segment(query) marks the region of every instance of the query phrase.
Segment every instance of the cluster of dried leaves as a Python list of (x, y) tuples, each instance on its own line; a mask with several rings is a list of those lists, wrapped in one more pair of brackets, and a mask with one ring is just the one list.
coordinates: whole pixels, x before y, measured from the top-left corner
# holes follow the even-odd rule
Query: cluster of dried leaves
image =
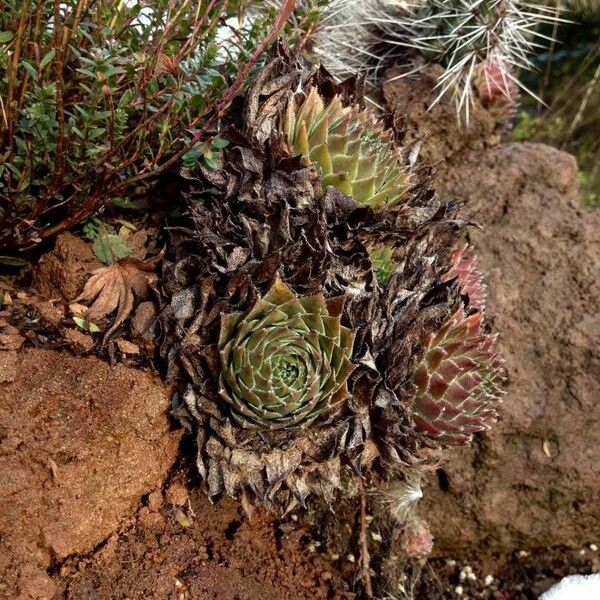
[[(431, 461), (436, 445), (413, 429), (408, 409), (411, 399), (406, 384), (423, 354), (427, 337), (436, 331), (466, 297), (461, 297), (456, 278), (449, 275), (453, 262), (453, 248), (466, 223), (457, 218), (458, 204), (439, 200), (428, 186), (428, 171), (412, 172), (413, 187), (393, 209), (374, 210), (331, 186), (323, 190), (316, 170), (296, 155), (286, 142), (284, 122), (287, 107), (302, 91), (315, 86), (325, 103), (337, 96), (347, 104), (362, 105), (360, 85), (351, 80), (337, 86), (325, 71), (309, 71), (301, 61), (279, 47), (265, 67), (257, 74), (247, 94), (241, 119), (222, 135), (230, 140), (221, 170), (214, 172), (201, 168), (183, 171), (188, 217), (183, 223), (170, 229), (170, 242), (161, 280), (165, 297), (162, 321), (166, 334), (161, 347), (172, 377), (187, 385), (180, 415), (196, 423), (199, 467), (212, 496), (225, 492), (241, 498), (248, 507), (257, 500), (269, 506), (286, 509), (305, 502), (311, 492), (330, 501), (338, 490), (345, 488), (351, 473), (379, 473), (387, 477), (401, 473), (410, 465)], [(221, 366), (217, 349), (221, 314), (233, 312), (246, 313), (279, 277), (300, 296), (319, 294), (343, 298), (342, 322), (356, 334), (352, 358), (355, 368), (349, 380), (351, 394), (335, 414), (325, 414), (307, 428), (278, 431), (259, 431), (235, 426), (217, 390)], [(378, 284), (368, 250), (375, 243), (392, 247), (395, 267), (387, 285)], [(410, 149), (405, 149), (406, 169), (410, 169)]]

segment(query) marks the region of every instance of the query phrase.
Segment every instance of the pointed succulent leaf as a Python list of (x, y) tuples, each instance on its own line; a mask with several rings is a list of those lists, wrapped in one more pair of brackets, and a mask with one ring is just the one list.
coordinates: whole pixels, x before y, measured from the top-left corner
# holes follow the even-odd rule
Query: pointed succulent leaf
[(468, 317), (460, 307), (448, 320), (437, 334), (430, 337), (427, 349), (413, 376), (411, 386), (415, 397), (411, 409), (411, 417), (417, 430), (441, 445), (460, 445), (469, 443), (474, 433), (490, 428), (497, 420), (496, 406), (504, 393), (502, 386), (504, 378), (501, 358), (494, 351), (495, 337), (480, 331), (480, 313), (474, 313)]
[(403, 201), (409, 188), (409, 174), (403, 164), (400, 152), (396, 147), (389, 131), (385, 131), (370, 112), (353, 106), (344, 106), (338, 95), (326, 103), (315, 87), (311, 87), (305, 95), (297, 95), (290, 100), (284, 122), (288, 144), (291, 150), (302, 157), (307, 165), (314, 165), (320, 173), (322, 187), (332, 186), (353, 197), (360, 203), (378, 209), (395, 207)]
[(382, 244), (380, 245), (374, 245), (367, 249), (368, 251), (374, 273), (378, 283), (383, 286), (387, 285), (396, 266), (393, 256), (393, 249), (390, 247)]
[(460, 287), (462, 293), (468, 295), (469, 301), (469, 306), (474, 308), (483, 314), (485, 308), (487, 296), (486, 286), (483, 281), (478, 269), (478, 258), (475, 256), (469, 256), (470, 248), (467, 244), (456, 250), (452, 256), (453, 265), (448, 274), (448, 279), (452, 279), (456, 278)]

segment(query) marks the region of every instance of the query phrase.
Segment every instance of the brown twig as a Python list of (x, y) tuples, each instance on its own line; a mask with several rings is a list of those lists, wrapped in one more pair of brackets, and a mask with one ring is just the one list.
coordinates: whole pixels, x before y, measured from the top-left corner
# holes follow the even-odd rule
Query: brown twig
[(126, 181), (116, 185), (112, 192), (117, 194), (125, 188), (144, 180), (155, 177), (168, 169), (176, 163), (192, 148), (200, 141), (230, 106), (242, 87), (245, 79), (264, 51), (274, 40), (294, 9), (296, 0), (286, 0), (270, 30), (264, 39), (251, 56), (221, 100), (214, 108), (209, 108), (202, 116), (212, 111), (211, 115), (199, 131), (194, 134), (190, 141), (161, 165), (152, 171), (142, 172)]
[(360, 533), (359, 538), (361, 557), (360, 555), (362, 579), (366, 594), (368, 598), (374, 598), (370, 566), (370, 555), (368, 547), (368, 538), (367, 536), (368, 530), (366, 518), (366, 507), (367, 503), (365, 485), (362, 475), (359, 479), (360, 509)]
[(63, 27), (62, 18), (60, 12), (60, 0), (54, 0), (54, 46), (55, 54), (54, 59), (56, 83), (55, 88), (55, 99), (57, 130), (57, 134), (55, 156), (55, 170), (53, 180), (47, 193), (48, 198), (54, 196), (62, 187), (64, 181), (65, 159), (65, 121), (63, 92), (64, 88), (63, 71)]

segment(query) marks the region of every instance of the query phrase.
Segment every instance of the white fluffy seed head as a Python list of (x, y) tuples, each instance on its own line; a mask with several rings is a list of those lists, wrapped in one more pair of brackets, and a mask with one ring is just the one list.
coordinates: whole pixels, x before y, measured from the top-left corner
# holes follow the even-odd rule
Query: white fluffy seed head
[(423, 494), (420, 483), (420, 477), (417, 475), (412, 475), (403, 480), (392, 481), (388, 486), (387, 490), (382, 493), (383, 499), (387, 506), (392, 517), (400, 524), (405, 524), (414, 519), (416, 512), (416, 507)]

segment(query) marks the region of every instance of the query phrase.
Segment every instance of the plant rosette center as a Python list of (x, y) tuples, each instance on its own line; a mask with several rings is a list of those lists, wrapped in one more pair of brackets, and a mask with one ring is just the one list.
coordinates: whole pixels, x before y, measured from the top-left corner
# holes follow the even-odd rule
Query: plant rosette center
[(223, 316), (219, 346), (222, 367), (219, 394), (228, 405), (233, 419), (242, 427), (269, 430), (304, 427), (318, 417), (330, 412), (348, 395), (347, 380), (353, 368), (351, 360), (354, 333), (341, 325), (340, 316), (329, 312), (327, 301), (320, 295), (302, 298), (297, 297), (289, 287), (277, 280), (264, 297), (260, 299), (248, 313), (234, 313)]

